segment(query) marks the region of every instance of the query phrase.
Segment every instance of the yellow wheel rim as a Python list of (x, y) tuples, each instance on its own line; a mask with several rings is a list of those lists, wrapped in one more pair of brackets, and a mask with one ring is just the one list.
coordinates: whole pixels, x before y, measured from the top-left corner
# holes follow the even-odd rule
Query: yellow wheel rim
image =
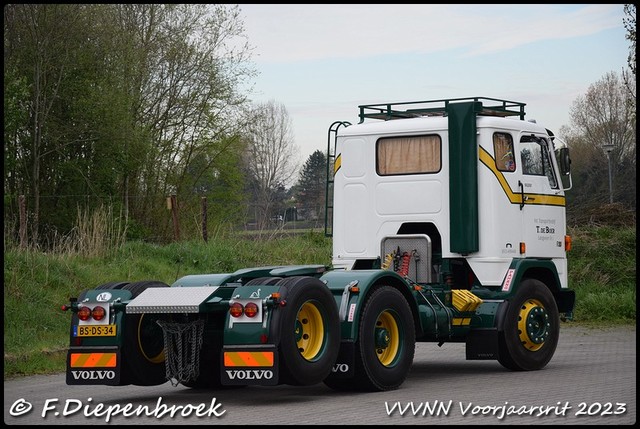
[(302, 356), (309, 361), (316, 359), (321, 352), (325, 339), (325, 332), (324, 325), (321, 313), (317, 306), (308, 300), (301, 307), (297, 315), (295, 327), (295, 337), (298, 350)]
[(519, 338), (523, 346), (530, 351), (536, 351), (542, 348), (551, 331), (551, 322), (549, 315), (544, 306), (540, 301), (533, 299), (529, 299), (523, 303), (519, 312), (518, 327)]
[(165, 359), (164, 348), (162, 348), (160, 352), (153, 356), (148, 356), (142, 343), (142, 339), (143, 331), (142, 331), (145, 314), (142, 314), (140, 318), (138, 323), (137, 332), (138, 346), (141, 353), (146, 360), (152, 363), (157, 364), (162, 363)]
[(384, 311), (379, 316), (376, 322), (375, 333), (375, 339), (376, 355), (379, 361), (385, 366), (389, 366), (394, 363), (399, 353), (400, 347), (400, 331), (395, 317), (388, 311)]

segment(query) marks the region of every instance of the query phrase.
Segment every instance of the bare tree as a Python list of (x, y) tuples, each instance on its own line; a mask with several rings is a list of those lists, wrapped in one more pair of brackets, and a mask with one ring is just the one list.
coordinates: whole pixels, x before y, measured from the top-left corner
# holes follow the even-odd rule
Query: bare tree
[[(614, 72), (609, 72), (599, 81), (589, 87), (586, 94), (577, 98), (574, 102), (571, 111), (571, 121), (579, 131), (588, 145), (599, 148), (605, 144), (614, 145), (613, 160), (617, 162), (624, 158), (635, 157), (635, 125), (633, 119), (633, 111), (628, 103), (630, 95), (620, 77)], [(635, 81), (630, 83), (633, 87), (633, 92), (635, 95)]]
[[(630, 43), (628, 61), (629, 68), (633, 76), (633, 80), (635, 81), (636, 69), (636, 4), (625, 4), (624, 9), (625, 16), (623, 19), (623, 23), (627, 32), (625, 37)], [(624, 76), (626, 82), (630, 80), (628, 76)], [(633, 96), (635, 100), (635, 91), (633, 91)]]
[[(572, 203), (570, 207), (579, 212), (603, 204), (608, 200), (608, 163), (607, 156), (610, 156), (613, 179), (613, 190), (614, 200), (630, 208), (635, 208), (636, 200), (635, 195), (636, 157), (635, 104), (630, 102), (631, 95), (622, 79), (614, 72), (609, 72), (600, 80), (589, 87), (585, 95), (577, 98), (574, 102), (570, 113), (571, 117), (572, 127), (563, 127), (563, 132), (573, 149), (574, 188), (571, 194)], [(604, 149), (606, 144), (614, 148), (608, 155)], [(635, 95), (635, 81), (631, 81), (632, 89)]]
[(247, 146), (245, 161), (250, 183), (252, 184), (255, 201), (257, 222), (260, 229), (266, 226), (277, 196), (282, 194), (282, 189), (289, 187), (299, 168), (299, 163), (297, 157), (298, 152), (291, 129), (291, 120), (285, 106), (272, 100), (265, 103), (255, 105), (248, 114), (250, 119), (246, 132)]

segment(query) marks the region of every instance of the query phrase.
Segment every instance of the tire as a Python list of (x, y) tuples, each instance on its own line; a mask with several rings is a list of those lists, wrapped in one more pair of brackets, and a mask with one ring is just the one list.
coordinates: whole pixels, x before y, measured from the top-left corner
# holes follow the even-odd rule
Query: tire
[(552, 294), (545, 284), (535, 279), (524, 279), (514, 297), (509, 302), (505, 316), (499, 328), (499, 341), (498, 360), (505, 368), (516, 371), (526, 371), (542, 369), (551, 359), (555, 352), (558, 342), (560, 321), (559, 314), (555, 300)]
[(279, 322), (275, 321), (278, 330), (279, 342), (280, 381), (285, 384), (296, 385), (310, 385), (322, 382), (330, 373), (338, 355), (340, 343), (340, 326), (337, 305), (331, 292), (322, 281), (316, 278), (300, 276), (283, 279), (277, 283), (282, 289), (286, 289), (284, 296), (287, 304), (278, 310)]
[(255, 285), (274, 285), (281, 281), (283, 279), (280, 277), (259, 277), (261, 278), (256, 278), (251, 280), (244, 284), (244, 286)]
[[(167, 381), (166, 374), (164, 348), (164, 340), (162, 328), (156, 322), (161, 316), (154, 314), (125, 314), (123, 338), (123, 345), (121, 354), (122, 368), (122, 377), (126, 383), (142, 386), (149, 386), (162, 384)], [(123, 285), (122, 290), (129, 290), (132, 294), (132, 298), (136, 297), (149, 287), (170, 287), (166, 284), (158, 281), (142, 281)]]
[(415, 328), (411, 310), (407, 301), (400, 291), (390, 286), (382, 286), (373, 290), (363, 305), (356, 344), (354, 375), (354, 379), (335, 379), (329, 378), (324, 381), (326, 385), (337, 390), (351, 390), (384, 391), (396, 389), (404, 382), (412, 366), (415, 350)]
[(108, 282), (110, 283), (101, 284), (94, 289), (98, 290), (121, 289), (128, 284), (130, 283), (128, 282)]

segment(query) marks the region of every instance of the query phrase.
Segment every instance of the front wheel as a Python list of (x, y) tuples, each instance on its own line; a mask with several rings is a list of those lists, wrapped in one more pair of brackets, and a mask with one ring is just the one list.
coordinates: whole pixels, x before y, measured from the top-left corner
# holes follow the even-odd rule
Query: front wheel
[(544, 283), (535, 279), (525, 279), (521, 284), (514, 298), (509, 301), (505, 317), (500, 328), (498, 361), (506, 368), (518, 371), (538, 370), (544, 367), (551, 359), (555, 352), (558, 343), (560, 322), (558, 309), (553, 295)]

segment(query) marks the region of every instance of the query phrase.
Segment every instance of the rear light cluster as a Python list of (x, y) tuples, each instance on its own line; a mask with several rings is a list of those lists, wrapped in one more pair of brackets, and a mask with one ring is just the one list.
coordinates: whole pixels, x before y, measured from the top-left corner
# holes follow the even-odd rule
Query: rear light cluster
[(82, 306), (84, 307), (79, 308), (77, 313), (79, 320), (86, 321), (92, 318), (97, 321), (103, 320), (106, 314), (105, 308), (101, 306), (96, 306), (92, 309), (86, 306)]
[(253, 302), (247, 302), (244, 306), (239, 302), (235, 302), (230, 304), (230, 315), (236, 318), (241, 317), (243, 314), (248, 317), (251, 318), (255, 317), (259, 312), (259, 308), (257, 304)]

